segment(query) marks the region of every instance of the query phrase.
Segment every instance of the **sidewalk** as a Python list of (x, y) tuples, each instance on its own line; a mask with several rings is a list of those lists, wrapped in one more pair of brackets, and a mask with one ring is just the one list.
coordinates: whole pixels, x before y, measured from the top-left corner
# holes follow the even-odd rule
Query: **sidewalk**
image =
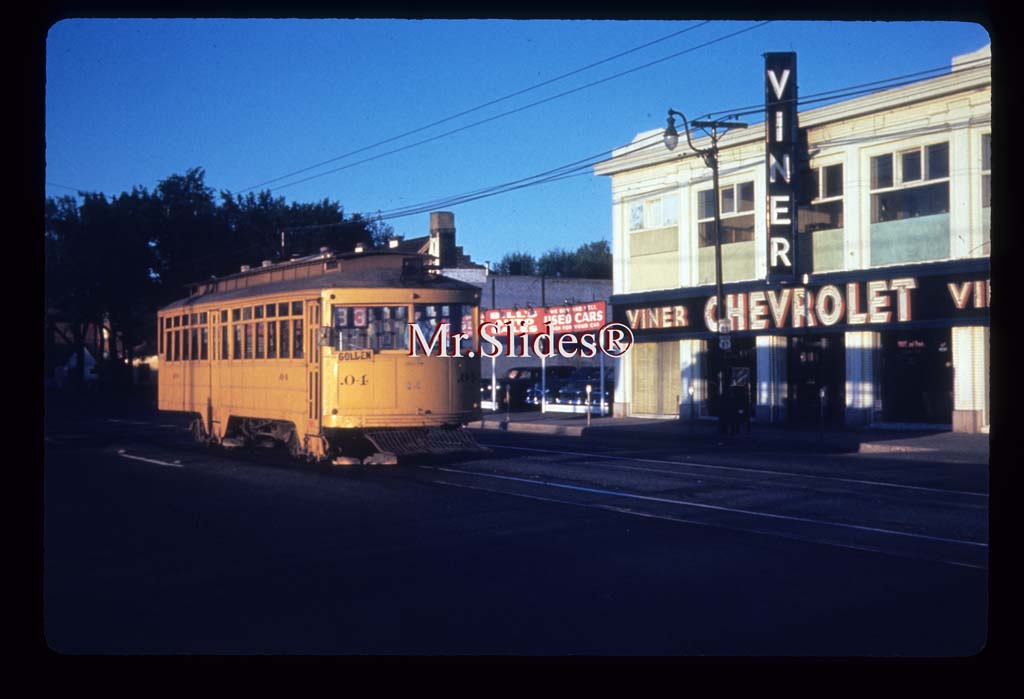
[(723, 442), (725, 447), (745, 450), (770, 450), (827, 453), (900, 454), (926, 459), (963, 461), (985, 463), (989, 460), (989, 435), (956, 433), (947, 431), (869, 429), (824, 431), (751, 423), (750, 431), (720, 440), (716, 420), (699, 420), (694, 423), (686, 420), (621, 417), (593, 417), (588, 428), (585, 416), (533, 411), (517, 411), (507, 415), (503, 412), (485, 413), (483, 421), (469, 424), (471, 429), (589, 438), (617, 442), (665, 442), (713, 445)]

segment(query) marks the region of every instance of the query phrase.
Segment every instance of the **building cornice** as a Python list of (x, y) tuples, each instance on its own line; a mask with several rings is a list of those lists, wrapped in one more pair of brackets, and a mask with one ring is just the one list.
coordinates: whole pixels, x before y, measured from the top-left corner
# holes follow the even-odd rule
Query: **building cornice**
[[(846, 121), (942, 98), (954, 94), (967, 93), (991, 87), (991, 62), (976, 64), (971, 67), (959, 67), (955, 58), (951, 73), (905, 86), (877, 92), (838, 103), (799, 112), (799, 125), (801, 129), (820, 127), (837, 122)], [(661, 128), (640, 132), (629, 145), (612, 151), (612, 158), (595, 164), (594, 173), (598, 175), (614, 175), (633, 170), (672, 163), (681, 163), (699, 157), (687, 147), (668, 152), (660, 143)], [(747, 129), (728, 132), (719, 138), (719, 149), (724, 151), (764, 140), (764, 123), (760, 122)], [(695, 139), (696, 148), (707, 148), (710, 144), (710, 137)], [(966, 56), (974, 60), (988, 56), (979, 51)]]

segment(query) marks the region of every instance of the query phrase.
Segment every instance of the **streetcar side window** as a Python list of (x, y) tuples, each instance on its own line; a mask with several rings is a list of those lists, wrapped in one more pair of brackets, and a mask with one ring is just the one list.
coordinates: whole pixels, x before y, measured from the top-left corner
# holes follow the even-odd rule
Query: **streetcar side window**
[(190, 357), (192, 360), (196, 360), (200, 358), (199, 347), (199, 330), (196, 326), (191, 329), (191, 350)]
[(180, 361), (181, 330), (174, 330), (174, 354), (173, 361)]
[[(272, 320), (267, 323), (266, 333), (267, 331), (267, 342), (266, 355), (267, 359), (277, 359), (277, 350), (276, 333), (277, 325), (275, 321)], [(271, 304), (268, 308), (268, 316), (270, 312), (276, 308)]]
[(289, 315), (289, 305), (286, 301), (278, 304), (278, 316), (284, 317)]
[(220, 359), (225, 360), (229, 359), (229, 328), (227, 324), (221, 324), (221, 354)]
[(266, 305), (266, 318), (272, 318), (276, 317), (277, 305), (272, 303)]
[(242, 358), (242, 329), (243, 327), (241, 323), (237, 323), (233, 325), (233, 353), (232, 358), (238, 360)]
[(252, 359), (253, 355), (253, 328), (252, 323), (244, 323), (244, 359)]
[(302, 301), (294, 301), (291, 305), (291, 311), (292, 315), (296, 315), (301, 316), (302, 314)]
[(200, 359), (204, 360), (208, 359), (208, 328), (204, 326), (200, 330)]
[(164, 346), (166, 355), (165, 357), (166, 361), (172, 361), (172, 337), (173, 331), (169, 330), (165, 332), (166, 336)]
[(246, 307), (242, 309), (242, 320), (247, 321), (252, 319), (252, 307)]
[(473, 349), (475, 341), (475, 332), (473, 321), (474, 306), (465, 304), (416, 304), (414, 308), (414, 315), (413, 320), (417, 325), (422, 335), (428, 342), (439, 324), (448, 324), (448, 338), (453, 338), (455, 334), (461, 333), (466, 335), (461, 342), (461, 348), (463, 353)]
[[(255, 344), (255, 359), (263, 359), (265, 352), (265, 323), (259, 321), (255, 326), (256, 343)], [(262, 307), (257, 307), (257, 311), (262, 311)]]
[(279, 320), (280, 334), (280, 358), (285, 359), (290, 358), (290, 334), (289, 330), (290, 322), (289, 320)]
[[(303, 358), (304, 354), (303, 349), (303, 319), (297, 318), (292, 321), (293, 325), (293, 358)], [(294, 302), (293, 311), (297, 305), (301, 313), (301, 302)]]

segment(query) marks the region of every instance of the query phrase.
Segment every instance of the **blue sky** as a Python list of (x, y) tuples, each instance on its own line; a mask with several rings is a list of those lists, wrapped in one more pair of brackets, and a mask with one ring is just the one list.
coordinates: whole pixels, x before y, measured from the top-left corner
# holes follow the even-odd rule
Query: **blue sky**
[[(48, 31), (46, 68), (46, 195), (75, 194), (65, 186), (115, 195), (138, 184), (152, 189), (160, 179), (202, 165), (209, 186), (234, 192), (381, 141), (685, 29), (697, 28), (597, 67), (391, 143), (265, 186), (290, 201), (338, 200), (348, 212), (385, 212), (533, 175), (628, 143), (637, 132), (663, 126), (669, 106), (691, 115), (756, 104), (763, 99), (763, 51), (797, 51), (800, 94), (804, 95), (948, 65), (952, 56), (982, 48), (990, 39), (981, 25), (947, 22), (773, 22), (664, 62), (426, 144), (291, 186), (283, 185), (442, 133), (656, 60), (754, 25), (757, 21), (699, 21), (377, 20), (296, 20), (87, 19), (61, 21)], [(497, 260), (506, 252), (522, 250), (538, 255), (554, 247), (569, 248), (611, 236), (611, 199), (609, 178), (585, 175), (454, 206), (459, 242), (476, 261)], [(424, 235), (430, 226), (428, 212), (388, 221), (400, 235)]]

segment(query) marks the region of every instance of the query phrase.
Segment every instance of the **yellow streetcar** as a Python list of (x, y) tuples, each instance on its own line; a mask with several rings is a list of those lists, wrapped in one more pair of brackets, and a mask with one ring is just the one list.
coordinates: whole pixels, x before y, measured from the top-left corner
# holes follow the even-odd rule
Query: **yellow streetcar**
[[(160, 365), (159, 378), (159, 409), (190, 414), (196, 440), (229, 446), (273, 440), (287, 445), (293, 454), (316, 459), (387, 461), (394, 455), (448, 452), (479, 449), (463, 425), (480, 418), (479, 391), (480, 368), (478, 327), (480, 291), (477, 287), (432, 273), (421, 255), (386, 251), (338, 254), (324, 250), (318, 255), (260, 267), (193, 285), (189, 296), (158, 311)], [(461, 356), (409, 356), (410, 323), (416, 323), (425, 337), (431, 337), (438, 324), (447, 323), (452, 334), (463, 333)]]

